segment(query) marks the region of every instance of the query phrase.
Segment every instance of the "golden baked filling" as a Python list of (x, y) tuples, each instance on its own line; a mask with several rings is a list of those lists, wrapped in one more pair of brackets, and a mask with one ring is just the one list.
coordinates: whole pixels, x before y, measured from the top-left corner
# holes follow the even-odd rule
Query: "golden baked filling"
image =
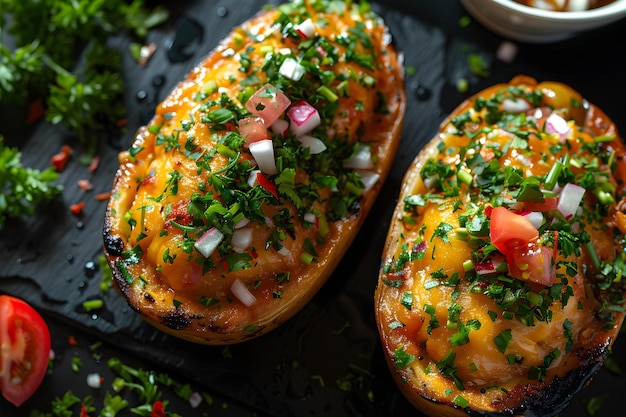
[(500, 84), (487, 89), (460, 105), (440, 127), (440, 132), (418, 156), (407, 171), (386, 242), (376, 296), (376, 318), (389, 366), (403, 392), (413, 403), (431, 415), (466, 415), (470, 412), (552, 416), (558, 414), (579, 388), (585, 384), (606, 358), (624, 317), (624, 290), (626, 214), (626, 166), (624, 145), (612, 121), (600, 110), (566, 85), (518, 76), (507, 85)]
[(179, 337), (201, 343), (218, 344), (239, 342), (269, 331), (297, 312), (319, 289), (348, 248), (373, 203), (395, 155), (405, 109), (403, 68), (383, 21), (365, 6), (339, 1), (296, 1), (263, 11), (238, 27), (157, 106), (153, 120), (139, 131), (131, 148), (122, 154), (106, 216), (104, 231), (105, 250), (117, 285), (133, 309), (156, 326)]

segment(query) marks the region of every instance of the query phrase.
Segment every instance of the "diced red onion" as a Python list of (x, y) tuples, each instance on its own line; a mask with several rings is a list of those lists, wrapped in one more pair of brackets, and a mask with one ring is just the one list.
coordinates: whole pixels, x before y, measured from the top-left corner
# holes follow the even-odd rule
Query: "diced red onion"
[(214, 227), (209, 229), (195, 242), (194, 247), (206, 258), (210, 257), (211, 255), (221, 242), (223, 240), (224, 236), (219, 230)]
[(201, 404), (203, 400), (202, 396), (199, 392), (195, 391), (194, 390), (189, 397), (189, 403), (191, 407), (191, 408), (195, 409)]
[(256, 302), (256, 297), (252, 294), (241, 280), (237, 278), (233, 282), (230, 288), (234, 296), (246, 306), (249, 307)]
[(496, 54), (497, 58), (504, 62), (509, 63), (513, 62), (518, 52), (518, 48), (516, 44), (512, 42), (508, 41), (502, 41), (498, 47)]
[(370, 191), (373, 186), (377, 184), (380, 178), (379, 174), (372, 171), (360, 170), (356, 172), (358, 172), (363, 183), (365, 187), (362, 191), (363, 195)]
[(238, 229), (246, 226), (250, 221), (247, 217), (243, 217), (242, 219), (237, 222), (234, 226), (235, 229)]
[(350, 159), (344, 161), (343, 166), (347, 168), (360, 169), (370, 169), (374, 167), (371, 157), (371, 149), (369, 145), (359, 143), (357, 145), (356, 152), (352, 155)]
[(566, 219), (570, 220), (574, 215), (578, 209), (582, 201), (585, 192), (584, 188), (578, 185), (570, 183), (567, 183), (560, 192), (558, 201), (557, 208), (563, 215)]
[(324, 152), (327, 148), (323, 141), (317, 138), (307, 135), (303, 135), (297, 138), (300, 143), (301, 143), (303, 147), (308, 148), (310, 154), (318, 154)]
[(542, 213), (541, 212), (534, 211), (532, 212), (521, 213), (526, 219), (528, 219), (533, 226), (538, 229), (542, 225), (544, 218)]
[(286, 135), (289, 128), (289, 123), (287, 120), (278, 118), (274, 121), (270, 127), (270, 130), (274, 133), (279, 134), (284, 137)]
[(235, 252), (242, 253), (245, 249), (249, 247), (252, 242), (252, 238), (253, 230), (250, 228), (241, 228), (236, 230), (235, 230), (232, 236), (231, 240), (231, 244)]
[(294, 28), (298, 34), (304, 38), (308, 38), (314, 35), (315, 31), (315, 27), (311, 19), (309, 18), (304, 21), (296, 25), (295, 26)]
[(547, 118), (545, 124), (545, 132), (552, 134), (557, 134), (559, 142), (564, 142), (571, 130), (571, 128), (566, 120), (558, 114), (553, 112)]
[(277, 170), (275, 162), (273, 143), (272, 140), (266, 139), (268, 140), (261, 140), (250, 144), (249, 149), (257, 164), (260, 170), (264, 173), (270, 175), (276, 174)]
[(290, 127), (291, 131), (298, 137), (310, 132), (322, 122), (318, 111), (311, 105), (305, 101), (302, 100), (295, 103), (287, 110), (287, 117), (291, 120)]
[(279, 73), (283, 76), (289, 79), (294, 81), (298, 81), (302, 79), (306, 72), (306, 70), (301, 64), (291, 57), (284, 58), (284, 60), (279, 69)]
[(475, 270), (478, 275), (487, 275), (492, 274), (498, 272), (498, 268), (501, 266), (504, 260), (497, 257), (492, 258), (494, 259), (487, 259), (486, 261), (479, 263), (475, 265)]

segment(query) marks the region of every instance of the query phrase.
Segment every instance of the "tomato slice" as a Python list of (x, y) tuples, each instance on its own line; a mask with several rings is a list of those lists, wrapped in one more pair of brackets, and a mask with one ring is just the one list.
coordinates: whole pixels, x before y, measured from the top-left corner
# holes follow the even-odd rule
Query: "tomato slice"
[(507, 256), (519, 246), (524, 245), (533, 240), (538, 238), (538, 231), (532, 223), (527, 218), (512, 211), (504, 207), (496, 207), (491, 210), (490, 227), (490, 238), (494, 246), (502, 253)]
[(37, 389), (43, 380), (48, 366), (51, 344), (50, 332), (46, 323), (40, 315), (27, 303), (17, 298), (5, 295), (0, 295), (0, 390), (5, 398), (17, 407), (23, 404)]

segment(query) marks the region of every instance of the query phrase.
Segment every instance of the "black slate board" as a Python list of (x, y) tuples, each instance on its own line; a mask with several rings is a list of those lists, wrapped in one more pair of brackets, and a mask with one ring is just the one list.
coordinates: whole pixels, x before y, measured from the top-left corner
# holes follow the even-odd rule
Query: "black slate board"
[[(29, 127), (14, 126), (7, 111), (0, 113), (0, 133), (23, 152), (23, 164), (42, 169), (49, 165), (50, 157), (67, 142), (74, 147), (75, 154), (58, 181), (65, 185), (62, 201), (41, 206), (36, 217), (11, 221), (0, 233), (0, 292), (22, 297), (42, 311), (50, 321), (57, 350), (67, 349), (62, 340), (68, 329), (103, 341), (115, 352), (176, 373), (229, 399), (244, 408), (230, 410), (228, 415), (251, 415), (247, 405), (262, 415), (276, 416), (337, 415), (362, 416), (422, 415), (409, 406), (394, 387), (384, 363), (373, 316), (373, 297), (382, 247), (402, 176), (419, 150), (434, 135), (441, 120), (467, 96), (456, 91), (455, 84), (458, 76), (470, 79), (470, 93), (496, 82), (505, 82), (518, 73), (563, 81), (576, 87), (587, 98), (601, 107), (616, 121), (621, 131), (626, 133), (626, 118), (621, 111), (626, 88), (621, 78), (623, 71), (610, 59), (626, 52), (624, 44), (608, 44), (615, 39), (626, 40), (624, 23), (553, 45), (520, 45), (515, 63), (502, 63), (494, 55), (502, 40), (474, 23), (462, 30), (457, 21), (466, 14), (457, 1), (419, 2), (396, 0), (371, 3), (390, 26), (395, 46), (404, 53), (406, 67), (412, 69), (406, 80), (409, 102), (400, 149), (389, 178), (363, 229), (327, 284), (304, 310), (278, 330), (262, 338), (226, 348), (194, 345), (160, 333), (139, 319), (114, 291), (104, 296), (106, 308), (93, 314), (82, 311), (80, 304), (87, 299), (102, 297), (99, 288), (101, 270), (92, 273), (84, 267), (102, 255), (101, 231), (105, 205), (92, 197), (109, 189), (117, 167), (117, 153), (131, 144), (135, 129), (150, 117), (153, 106), (235, 26), (256, 13), (267, 1), (249, 0), (243, 2), (198, 0), (173, 4), (170, 23), (150, 32), (148, 40), (158, 45), (157, 53), (143, 69), (126, 56), (124, 63), (127, 88), (128, 133), (103, 141), (100, 149), (101, 165), (93, 177), (78, 161), (82, 146), (61, 128), (42, 123)], [(562, 416), (583, 415), (582, 400), (604, 392), (616, 393), (606, 399), (601, 416), (619, 415), (619, 389), (626, 387), (626, 381), (603, 371)], [(176, 64), (168, 61), (167, 50), (182, 19), (198, 22), (203, 29), (201, 42), (184, 50), (190, 57)], [(467, 51), (479, 53), (489, 62), (491, 75), (485, 79), (475, 77), (467, 66)], [(46, 395), (40, 393), (19, 412), (0, 398), (0, 416), (27, 415), (27, 409), (40, 406)], [(75, 184), (81, 178), (91, 178), (95, 190), (84, 195)], [(67, 206), (84, 199), (84, 215), (77, 219), (68, 211)], [(125, 51), (129, 40), (120, 36), (110, 40)], [(614, 357), (619, 364), (624, 347), (618, 341)], [(135, 94), (141, 90), (148, 93), (146, 100), (138, 101)], [(68, 382), (61, 393), (76, 383)]]

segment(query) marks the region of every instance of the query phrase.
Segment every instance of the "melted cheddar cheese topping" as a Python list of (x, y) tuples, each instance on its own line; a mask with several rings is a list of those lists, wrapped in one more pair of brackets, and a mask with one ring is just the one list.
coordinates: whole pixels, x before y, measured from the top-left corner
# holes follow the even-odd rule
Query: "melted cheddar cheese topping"
[(440, 133), (408, 169), (387, 241), (377, 292), (377, 320), (391, 366), (404, 382), (405, 389), (419, 391), (422, 397), (435, 399), (459, 409), (471, 405), (472, 409), (488, 411), (519, 408), (530, 393), (583, 364), (598, 360), (599, 352), (606, 353), (614, 332), (621, 324), (624, 303), (622, 277), (626, 267), (623, 213), (626, 190), (626, 166), (624, 147), (614, 125), (596, 107), (590, 108), (580, 95), (558, 83), (539, 83), (521, 76), (509, 85), (491, 88), (463, 104), (442, 126)]
[(354, 236), (386, 176), (397, 147), (404, 109), (403, 73), (383, 22), (372, 11), (338, 1), (305, 2), (295, 1), (264, 12), (239, 27), (160, 104), (151, 123), (139, 131), (130, 151), (120, 154), (120, 166), (108, 212), (109, 241), (104, 241), (119, 284), (135, 309), (170, 330), (190, 329), (190, 338), (195, 339), (194, 331), (210, 342), (212, 335), (246, 333), (251, 335), (284, 319), (292, 304), (302, 305), (318, 289)]

